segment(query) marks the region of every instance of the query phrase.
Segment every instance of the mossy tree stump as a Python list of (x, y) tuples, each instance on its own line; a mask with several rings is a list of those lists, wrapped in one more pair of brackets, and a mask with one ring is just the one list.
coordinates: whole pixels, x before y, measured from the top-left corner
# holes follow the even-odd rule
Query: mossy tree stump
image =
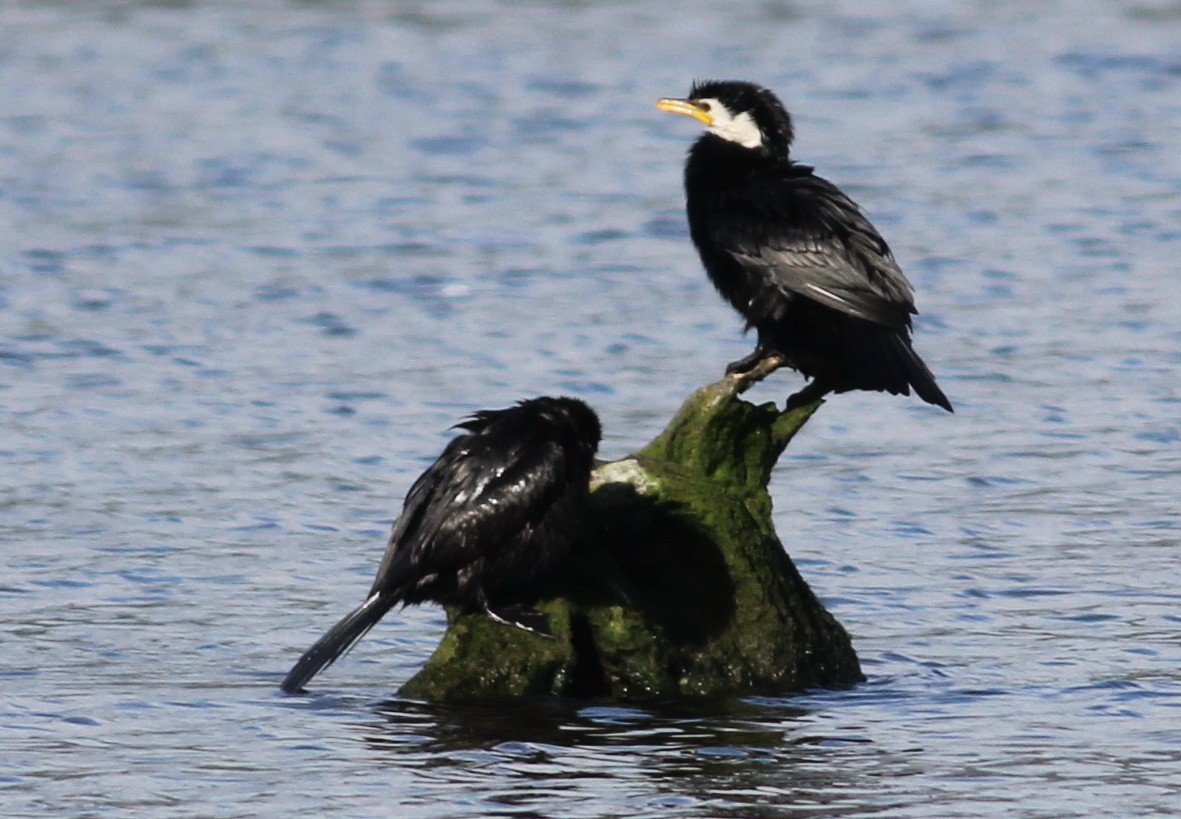
[(498, 624), (483, 615), (448, 611), (448, 629), (433, 656), (399, 693), (433, 701), (538, 695), (597, 696), (623, 700), (682, 695), (708, 696), (746, 692), (778, 692), (854, 683), (863, 679), (848, 634), (815, 597), (794, 566), (774, 532), (767, 484), (779, 456), (821, 401), (782, 411), (772, 404), (757, 406), (737, 397), (750, 383), (766, 375), (772, 367), (745, 377), (730, 377), (694, 392), (665, 430), (637, 454), (598, 466), (593, 473), (588, 526), (568, 559), (535, 586), (536, 606), (550, 617), (553, 640)]

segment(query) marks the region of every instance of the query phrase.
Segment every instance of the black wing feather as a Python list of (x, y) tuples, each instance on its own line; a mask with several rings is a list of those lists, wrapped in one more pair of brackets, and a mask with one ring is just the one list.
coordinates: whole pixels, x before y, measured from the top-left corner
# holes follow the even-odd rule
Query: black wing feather
[(838, 311), (896, 329), (908, 328), (914, 311), (913, 288), (895, 261), (888, 245), (852, 200), (831, 183), (796, 165), (760, 178), (758, 182), (733, 189), (712, 216), (710, 233), (713, 240), (753, 277), (785, 291), (816, 301)]
[(403, 589), (409, 602), (413, 602), (413, 591), (404, 588), (409, 575), (419, 580), (429, 575), (449, 573), (480, 558), (493, 559), (536, 524), (564, 492), (565, 452), (556, 441), (535, 437), (522, 439), (487, 433), (483, 429), (454, 439), (439, 458), (409, 490), (402, 513), (394, 527), (371, 593), (385, 589)]

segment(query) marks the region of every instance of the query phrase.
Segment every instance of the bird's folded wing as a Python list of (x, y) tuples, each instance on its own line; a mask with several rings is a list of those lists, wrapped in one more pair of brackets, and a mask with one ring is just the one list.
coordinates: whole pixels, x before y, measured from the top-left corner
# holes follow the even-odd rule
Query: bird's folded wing
[[(844, 313), (888, 326), (901, 328), (909, 325), (909, 316), (915, 312), (911, 285), (895, 261), (887, 245), (853, 201), (834, 186), (817, 176), (781, 178), (778, 183), (752, 188), (749, 200), (736, 202), (717, 215), (719, 230), (714, 234), (730, 254), (752, 274), (777, 287), (814, 300)], [(726, 219), (727, 211), (736, 214), (735, 220)]]
[(565, 453), (555, 441), (531, 438), (509, 444), (511, 451), (504, 451), (504, 442), (463, 435), (451, 443), (437, 461), (416, 481), (407, 495), (403, 510), (393, 530), (372, 590), (402, 582), (400, 575), (409, 567), (438, 572), (470, 562), (485, 551), (507, 544), (524, 528), (537, 522), (565, 490)]

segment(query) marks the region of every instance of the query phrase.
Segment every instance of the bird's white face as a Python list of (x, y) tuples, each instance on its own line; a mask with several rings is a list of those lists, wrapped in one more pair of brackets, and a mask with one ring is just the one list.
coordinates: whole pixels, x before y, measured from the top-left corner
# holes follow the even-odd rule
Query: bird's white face
[(664, 111), (689, 116), (703, 123), (706, 127), (707, 131), (719, 137), (747, 148), (758, 148), (764, 144), (763, 135), (753, 119), (748, 112), (733, 113), (721, 102), (714, 98), (703, 98), (690, 100), (665, 98), (658, 101), (657, 107)]
[(757, 148), (763, 144), (763, 135), (748, 112), (741, 112), (735, 115), (719, 101), (715, 99), (701, 99), (696, 102), (708, 113), (711, 121), (707, 126), (707, 131), (727, 140), (749, 148)]

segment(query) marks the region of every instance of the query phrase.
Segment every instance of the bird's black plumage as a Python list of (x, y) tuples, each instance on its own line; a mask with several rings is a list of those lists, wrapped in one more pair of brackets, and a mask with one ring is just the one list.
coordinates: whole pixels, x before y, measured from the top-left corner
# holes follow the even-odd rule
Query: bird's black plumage
[(690, 234), (712, 283), (758, 333), (756, 351), (728, 366), (727, 372), (743, 372), (776, 355), (814, 381), (809, 396), (859, 389), (909, 394), (912, 387), (921, 399), (951, 411), (951, 404), (911, 345), (911, 316), (916, 313), (911, 286), (883, 239), (854, 202), (838, 188), (788, 156), (794, 132), (790, 115), (772, 91), (748, 82), (713, 81), (695, 83), (687, 100), (661, 99), (660, 109), (693, 117), (706, 124), (707, 132), (691, 147), (684, 172)]
[(482, 610), (500, 621), (525, 626), (503, 619), (490, 606), (490, 598), (528, 582), (555, 562), (568, 547), (570, 535), (588, 490), (589, 476), (601, 434), (599, 419), (590, 407), (575, 398), (538, 397), (505, 409), (480, 411), (455, 426), (466, 431), (449, 442), (438, 459), (412, 484), (393, 529), (375, 580), (365, 601), (337, 624), (299, 659), (280, 687), (287, 693), (297, 692), (318, 673), (345, 653), (395, 605), (431, 601)]

